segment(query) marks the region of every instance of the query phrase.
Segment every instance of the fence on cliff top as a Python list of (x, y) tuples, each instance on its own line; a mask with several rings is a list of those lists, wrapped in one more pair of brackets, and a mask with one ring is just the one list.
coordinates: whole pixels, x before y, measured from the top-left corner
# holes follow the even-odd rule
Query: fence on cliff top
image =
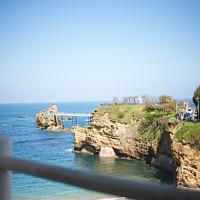
[(98, 174), (84, 171), (61, 167), (53, 165), (44, 164), (37, 162), (16, 158), (12, 156), (12, 146), (10, 138), (4, 135), (0, 135), (0, 200), (11, 200), (12, 198), (11, 189), (12, 175), (11, 171), (17, 171), (25, 174), (34, 176), (67, 184), (69, 184), (91, 190), (124, 197), (138, 199), (153, 199), (153, 200), (157, 199), (170, 200), (168, 199), (187, 200), (200, 200), (200, 192), (183, 189), (178, 189), (173, 186), (155, 184), (130, 180), (108, 176)]

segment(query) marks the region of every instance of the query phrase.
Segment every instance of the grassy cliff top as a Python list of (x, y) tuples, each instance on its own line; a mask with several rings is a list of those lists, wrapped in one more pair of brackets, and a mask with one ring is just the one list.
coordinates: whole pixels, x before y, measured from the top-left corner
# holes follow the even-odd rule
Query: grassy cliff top
[[(95, 113), (95, 116), (100, 118), (101, 117), (106, 114), (107, 114), (109, 118), (111, 121), (120, 123), (129, 124), (133, 122), (134, 121), (139, 121), (140, 124), (138, 132), (138, 139), (139, 139), (145, 142), (148, 140), (150, 140), (156, 143), (158, 140), (164, 124), (169, 120), (166, 119), (172, 118), (175, 116), (175, 112), (152, 111), (151, 112), (147, 111), (145, 105), (110, 105), (108, 106), (104, 106), (98, 107)], [(175, 141), (181, 142), (184, 143), (197, 144), (197, 142), (199, 146), (200, 136), (200, 125), (190, 122), (182, 122), (181, 127), (175, 135)]]
[(153, 143), (157, 143), (158, 141), (164, 125), (169, 117), (174, 116), (174, 113), (165, 112), (159, 111), (147, 111), (146, 106), (141, 104), (137, 105), (128, 105), (122, 104), (124, 105), (111, 105), (98, 107), (95, 113), (95, 117), (100, 118), (106, 114), (107, 114), (109, 119), (113, 122), (116, 122), (124, 124), (128, 124), (133, 125), (133, 129), (135, 130), (135, 121), (137, 124), (138, 129), (136, 135), (137, 139), (146, 142), (149, 140), (153, 142)]
[(98, 116), (100, 117), (104, 115), (104, 114), (108, 114), (108, 118), (109, 117), (111, 121), (128, 124), (135, 118), (141, 116), (145, 113), (145, 106), (143, 105), (108, 105), (110, 106), (106, 106), (98, 107), (95, 114), (98, 118)]
[(183, 122), (181, 127), (179, 131), (176, 133), (175, 138), (176, 141), (184, 143), (188, 143), (193, 144), (200, 145), (200, 125), (198, 124), (197, 124), (190, 122)]
[(154, 111), (148, 111), (146, 110), (146, 106), (141, 104), (133, 105), (128, 105), (124, 104), (122, 105), (111, 105), (98, 107), (96, 111), (95, 115), (100, 117), (104, 115), (105, 114), (107, 114), (111, 121), (128, 124), (135, 120), (142, 118), (146, 119), (147, 121), (151, 123), (155, 120), (161, 117), (166, 116), (172, 117), (176, 115), (175, 114), (174, 112), (170, 112)]

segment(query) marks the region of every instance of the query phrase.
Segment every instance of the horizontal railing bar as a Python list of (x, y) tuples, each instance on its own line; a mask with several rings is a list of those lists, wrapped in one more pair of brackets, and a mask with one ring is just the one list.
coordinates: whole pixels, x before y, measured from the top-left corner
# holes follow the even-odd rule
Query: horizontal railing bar
[(183, 189), (177, 189), (173, 186), (155, 184), (142, 182), (114, 177), (102, 175), (94, 173), (78, 170), (61, 167), (53, 165), (38, 163), (39, 162), (30, 161), (12, 157), (0, 157), (0, 169), (7, 170), (12, 170), (20, 172), (26, 174), (55, 181), (81, 187), (87, 189), (105, 193), (119, 196), (137, 199), (150, 199), (154, 200), (157, 199), (170, 200), (168, 199), (186, 200), (190, 199), (195, 200), (200, 200), (200, 192)]

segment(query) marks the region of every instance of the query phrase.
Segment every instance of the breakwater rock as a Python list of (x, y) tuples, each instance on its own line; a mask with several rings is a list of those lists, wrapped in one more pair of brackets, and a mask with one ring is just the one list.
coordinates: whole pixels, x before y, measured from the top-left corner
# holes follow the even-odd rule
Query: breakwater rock
[(60, 116), (54, 115), (53, 114), (58, 112), (58, 108), (56, 104), (54, 102), (50, 107), (44, 110), (39, 113), (36, 114), (36, 127), (39, 128), (44, 129), (48, 131), (56, 131), (54, 132), (62, 131), (64, 130), (64, 126), (63, 124)]
[[(93, 112), (91, 119), (91, 125), (88, 127), (74, 127), (75, 138), (74, 136), (75, 144), (74, 150), (79, 152), (102, 156), (105, 151), (105, 157), (112, 157), (116, 156), (129, 159), (136, 159), (143, 160), (155, 167), (165, 170), (169, 175), (173, 177), (174, 184), (180, 187), (186, 187), (200, 189), (200, 146), (199, 142), (196, 146), (186, 143), (178, 142), (175, 138), (176, 133), (181, 129), (181, 123), (173, 117), (166, 117), (166, 116), (149, 121), (145, 121), (145, 113), (136, 116), (133, 113), (133, 118), (126, 123), (122, 122), (113, 118), (106, 107), (106, 112), (101, 112), (102, 107)], [(114, 108), (116, 112), (118, 108)], [(118, 116), (121, 118), (121, 114)], [(126, 115), (123, 116), (125, 119)]]

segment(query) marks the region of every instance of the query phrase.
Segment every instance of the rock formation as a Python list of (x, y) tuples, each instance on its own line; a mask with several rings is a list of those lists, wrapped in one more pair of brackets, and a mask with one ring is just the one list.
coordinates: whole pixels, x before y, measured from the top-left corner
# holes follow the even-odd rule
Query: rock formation
[(162, 134), (157, 148), (156, 157), (154, 161), (153, 159), (152, 165), (156, 166), (169, 172), (174, 176), (174, 182), (175, 182), (177, 186), (182, 187), (194, 188), (196, 189), (200, 188), (200, 146), (198, 145), (185, 144), (175, 141), (174, 140), (174, 136), (179, 128), (180, 124), (174, 123), (170, 123), (167, 127)]
[[(144, 160), (154, 166), (164, 170), (174, 177), (174, 183), (179, 187), (200, 188), (200, 147), (187, 144), (183, 144), (174, 140), (174, 137), (177, 131), (180, 127), (179, 121), (173, 118), (168, 118), (161, 130), (160, 138), (157, 144), (152, 144), (151, 141), (145, 142), (136, 137), (142, 122), (138, 120), (134, 120), (129, 124), (119, 123), (110, 119), (107, 113), (104, 113), (101, 117), (94, 112), (91, 119), (91, 126), (86, 128), (78, 127), (74, 127), (75, 137), (75, 150), (81, 152), (98, 155), (102, 155), (102, 149), (106, 147), (112, 149), (116, 155), (116, 156), (131, 159), (137, 159)], [(114, 155), (109, 150), (107, 155)]]
[(99, 118), (93, 113), (92, 120), (92, 124), (89, 128), (77, 127), (74, 128), (75, 136), (75, 150), (80, 151), (86, 147), (90, 146), (94, 150), (89, 152), (98, 155), (102, 147), (111, 147), (114, 151), (117, 156), (122, 157), (140, 159), (145, 160), (146, 155), (148, 150), (147, 145), (137, 140), (135, 137), (137, 127), (136, 123), (134, 128), (133, 124), (132, 126), (113, 122), (109, 119), (107, 114)]
[(113, 148), (109, 147), (101, 147), (99, 154), (100, 157), (115, 157), (116, 156), (114, 151)]
[(200, 151), (199, 147), (197, 147), (186, 144), (185, 145), (181, 143), (174, 143), (173, 146), (173, 152), (174, 158), (176, 162), (176, 182), (178, 186), (183, 187), (196, 188), (200, 188)]
[(39, 113), (36, 114), (36, 127), (47, 130), (48, 131), (63, 131), (64, 129), (64, 127), (60, 116), (55, 115), (53, 114), (58, 112), (58, 108), (56, 104), (54, 102), (49, 108), (44, 110)]
[(179, 128), (180, 126), (179, 121), (173, 118), (170, 118), (166, 123), (164, 128), (161, 134), (160, 139), (157, 146), (156, 151), (155, 160), (154, 158), (151, 164), (159, 168), (161, 168), (167, 171), (173, 175), (175, 175), (176, 167), (175, 168), (176, 163), (174, 159), (173, 146), (173, 139), (175, 134)]

